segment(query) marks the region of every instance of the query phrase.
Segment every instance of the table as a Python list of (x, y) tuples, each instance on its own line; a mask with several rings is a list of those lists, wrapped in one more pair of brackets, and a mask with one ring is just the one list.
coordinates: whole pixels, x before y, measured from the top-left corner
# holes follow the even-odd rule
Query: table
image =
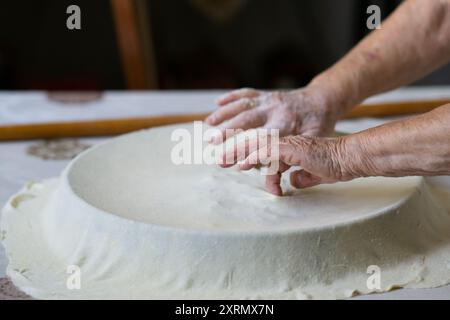
[[(212, 100), (224, 91), (130, 91), (122, 92), (108, 91), (102, 94), (99, 99), (87, 102), (64, 103), (49, 99), (46, 93), (33, 91), (21, 92), (0, 92), (0, 124), (31, 123), (113, 118), (170, 114), (207, 112), (216, 109)], [(25, 182), (32, 180), (38, 180), (57, 176), (71, 159), (44, 159), (33, 154), (37, 149), (45, 157), (45, 148), (40, 141), (0, 142), (0, 207), (4, 204), (10, 196), (19, 190)], [(366, 103), (393, 101), (450, 98), (450, 85), (440, 87), (414, 87), (404, 88), (368, 99)], [(388, 293), (358, 297), (358, 299), (450, 299), (450, 285), (441, 288), (414, 290), (398, 290)], [(393, 119), (359, 119), (339, 121), (336, 130), (346, 132), (356, 132), (382, 123)], [(0, 278), (5, 276), (7, 262), (3, 248), (0, 245)], [(108, 138), (96, 138), (76, 139), (77, 143), (88, 146), (101, 142)]]

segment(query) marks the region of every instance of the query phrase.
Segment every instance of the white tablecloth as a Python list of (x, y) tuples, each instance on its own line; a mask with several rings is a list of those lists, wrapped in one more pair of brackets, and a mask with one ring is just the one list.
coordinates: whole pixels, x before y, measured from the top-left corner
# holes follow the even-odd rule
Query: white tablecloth
[[(49, 100), (44, 92), (0, 92), (0, 125), (4, 124), (38, 122), (63, 121), (90, 119), (112, 118), (168, 114), (205, 112), (214, 110), (213, 100), (222, 91), (176, 91), (142, 92), (106, 92), (99, 100), (86, 103), (76, 103), (66, 104)], [(69, 160), (44, 160), (38, 157), (27, 154), (26, 149), (37, 141), (27, 141), (25, 142), (6, 142), (0, 143), (0, 206), (2, 206), (12, 194), (19, 190), (26, 181), (37, 180), (57, 176), (67, 164)], [(376, 102), (423, 99), (450, 98), (450, 87), (416, 87), (401, 89), (369, 99), (368, 103)], [(437, 299), (450, 299), (450, 286), (427, 290), (402, 290), (380, 295), (374, 295), (363, 297), (372, 299), (383, 298), (414, 298)], [(381, 123), (386, 120), (373, 119), (344, 120), (338, 123), (337, 130), (345, 132), (355, 132)], [(0, 245), (0, 277), (4, 276), (7, 262), (3, 249)], [(107, 138), (87, 138), (79, 141), (89, 144), (95, 144)]]

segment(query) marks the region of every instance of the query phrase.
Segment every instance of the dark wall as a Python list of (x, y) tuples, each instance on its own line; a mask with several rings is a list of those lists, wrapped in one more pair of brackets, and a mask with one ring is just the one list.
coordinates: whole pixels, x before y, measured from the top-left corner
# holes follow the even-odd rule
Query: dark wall
[[(1, 83), (4, 88), (13, 89), (66, 89), (77, 88), (84, 89), (123, 88), (124, 84), (115, 41), (115, 36), (109, 2), (104, 0), (97, 1), (87, 0), (82, 1), (50, 0), (18, 0), (16, 1), (2, 1), (0, 5), (0, 52), (4, 73)], [(82, 29), (75, 31), (66, 29), (66, 8), (71, 4), (78, 4), (82, 11)]]
[[(193, 4), (193, 0), (148, 0), (155, 46), (160, 86), (164, 89), (182, 89), (227, 88), (245, 86), (268, 88), (275, 87), (294, 87), (304, 85), (316, 74), (335, 62), (369, 31), (365, 26), (367, 5), (379, 4), (385, 17), (401, 2), (397, 0), (322, 0), (308, 1), (286, 0), (243, 0), (242, 4), (229, 19), (221, 21), (212, 18)], [(16, 0), (0, 3), (0, 89), (124, 89), (125, 85), (118, 52), (109, 0)], [(71, 4), (80, 5), (82, 12), (82, 30), (72, 31), (66, 28), (66, 7)], [(423, 84), (450, 84), (450, 67), (448, 66), (418, 83)]]

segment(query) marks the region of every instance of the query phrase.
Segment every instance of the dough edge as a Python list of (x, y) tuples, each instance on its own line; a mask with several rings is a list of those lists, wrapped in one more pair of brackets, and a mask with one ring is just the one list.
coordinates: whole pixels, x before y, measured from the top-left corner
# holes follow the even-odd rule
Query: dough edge
[[(449, 241), (427, 253), (412, 256), (410, 261), (393, 267), (389, 270), (384, 271), (381, 290), (370, 289), (365, 285), (367, 279), (370, 275), (366, 273), (356, 274), (332, 281), (329, 285), (320, 284), (308, 286), (307, 288), (290, 288), (283, 290), (275, 287), (273, 292), (261, 292), (257, 294), (245, 292), (206, 292), (202, 290), (180, 289), (141, 294), (138, 289), (135, 294), (117, 292), (117, 286), (128, 286), (128, 283), (119, 281), (111, 283), (110, 291), (106, 292), (104, 287), (100, 290), (68, 290), (65, 286), (69, 275), (64, 268), (65, 262), (52, 254), (45, 242), (41, 232), (39, 221), (53, 192), (58, 186), (58, 177), (40, 182), (29, 182), (16, 194), (11, 197), (3, 209), (0, 226), (0, 239), (5, 247), (9, 262), (7, 270), (7, 274), (18, 288), (27, 294), (39, 299), (97, 299), (101, 298), (112, 299), (290, 299), (343, 299), (362, 294), (385, 292), (398, 288), (428, 288), (442, 286), (450, 283), (450, 246)], [(36, 255), (40, 259), (33, 259)], [(428, 192), (426, 186), (424, 191)]]

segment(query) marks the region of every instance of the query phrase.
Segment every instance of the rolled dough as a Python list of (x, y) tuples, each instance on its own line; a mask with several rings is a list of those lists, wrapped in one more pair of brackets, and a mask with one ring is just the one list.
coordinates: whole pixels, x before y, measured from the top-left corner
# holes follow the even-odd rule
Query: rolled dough
[[(175, 298), (201, 299), (230, 298), (286, 298), (293, 299), (342, 298), (400, 287), (423, 288), (443, 285), (450, 282), (450, 216), (420, 177), (394, 178), (369, 178), (299, 190), (291, 189), (286, 181), (282, 181), (286, 196), (276, 198), (264, 190), (263, 176), (256, 169), (243, 173), (234, 168), (224, 170), (215, 165), (174, 165), (169, 158), (174, 143), (170, 137), (173, 129), (182, 127), (192, 131), (191, 123), (141, 131), (122, 136), (88, 150), (72, 161), (59, 178), (28, 184), (8, 201), (3, 210), (1, 225), (1, 237), (9, 259), (7, 272), (17, 287), (36, 298), (85, 299), (105, 298), (150, 299)], [(73, 266), (79, 269), (79, 289), (67, 284), (73, 279)], [(378, 272), (380, 287), (373, 287), (371, 272)]]

